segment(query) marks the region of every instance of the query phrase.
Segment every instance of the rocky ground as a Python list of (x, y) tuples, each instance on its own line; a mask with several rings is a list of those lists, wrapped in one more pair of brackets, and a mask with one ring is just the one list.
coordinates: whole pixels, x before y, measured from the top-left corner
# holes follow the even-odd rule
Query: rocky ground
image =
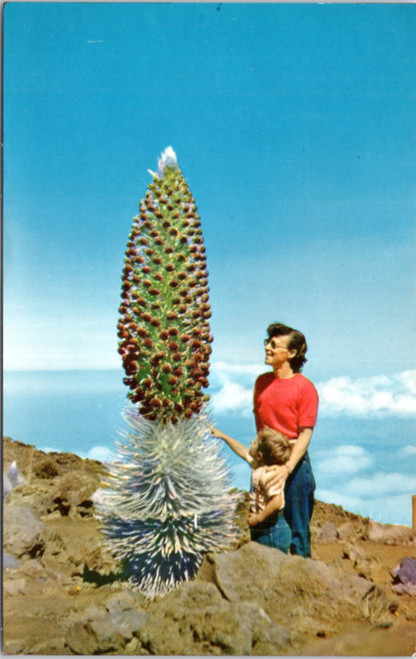
[(98, 486), (105, 467), (99, 463), (70, 454), (47, 454), (6, 437), (3, 442), (3, 462), (5, 469), (15, 460), (24, 480), (7, 495), (4, 501), (3, 624), (3, 652), (7, 654), (212, 655), (292, 655), (411, 656), (416, 650), (416, 587), (412, 576), (416, 561), (416, 535), (409, 527), (380, 524), (345, 511), (337, 506), (317, 502), (312, 523), (312, 560), (293, 557), (248, 541), (245, 519), (246, 493), (241, 493), (241, 523), (245, 531), (245, 537), (233, 551), (206, 555), (195, 581), (183, 584), (168, 596), (149, 601), (120, 578), (119, 567), (103, 547), (99, 526), (93, 516), (92, 494)]

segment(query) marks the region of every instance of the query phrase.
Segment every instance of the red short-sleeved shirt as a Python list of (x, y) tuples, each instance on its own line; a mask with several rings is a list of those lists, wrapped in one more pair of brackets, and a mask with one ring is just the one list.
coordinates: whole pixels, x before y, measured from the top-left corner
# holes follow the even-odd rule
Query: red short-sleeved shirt
[(269, 427), (280, 431), (290, 439), (297, 438), (302, 427), (312, 427), (316, 425), (319, 398), (316, 389), (312, 382), (300, 373), (296, 373), (293, 377), (285, 379), (276, 378), (273, 372), (267, 372), (257, 378), (254, 391), (254, 412), (256, 421), (257, 431), (265, 427)]

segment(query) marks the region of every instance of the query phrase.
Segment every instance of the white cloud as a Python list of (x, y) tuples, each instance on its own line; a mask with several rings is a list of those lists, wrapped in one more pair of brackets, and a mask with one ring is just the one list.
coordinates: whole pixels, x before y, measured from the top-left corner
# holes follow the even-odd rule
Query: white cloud
[(103, 462), (109, 462), (114, 460), (115, 455), (112, 450), (105, 446), (95, 446), (90, 449), (86, 455), (86, 457), (93, 460), (97, 460)]
[(322, 488), (317, 488), (315, 495), (317, 500), (337, 505), (342, 506), (344, 510), (357, 513), (361, 512), (366, 509), (364, 508), (364, 500), (360, 497), (345, 493), (341, 493), (339, 490), (335, 490)]
[(365, 417), (377, 417), (394, 415), (401, 416), (416, 416), (416, 371), (410, 370), (391, 376), (382, 375), (365, 378), (336, 377), (317, 385), (320, 397), (320, 413), (328, 415), (343, 414)]
[[(317, 485), (316, 498), (323, 501), (340, 505), (345, 509), (384, 523), (411, 525), (412, 508), (411, 499), (416, 490), (416, 472), (414, 465), (416, 452), (410, 444), (393, 453), (387, 453), (381, 468), (375, 469), (376, 462), (383, 454), (379, 451), (367, 450), (361, 446), (345, 445), (330, 449), (330, 453), (320, 450), (314, 453), (313, 462)], [(393, 469), (388, 471), (391, 462)]]
[(219, 386), (219, 390), (214, 393), (211, 398), (211, 403), (216, 413), (236, 413), (247, 417), (252, 415), (253, 405), (253, 390), (255, 380), (260, 373), (264, 371), (264, 366), (253, 364), (229, 364), (220, 361), (212, 363), (211, 372), (213, 384)]
[(416, 446), (412, 445), (409, 445), (402, 447), (399, 452), (402, 457), (411, 457), (416, 456)]
[(226, 381), (222, 385), (219, 391), (212, 395), (211, 399), (211, 403), (216, 413), (224, 414), (228, 412), (239, 413), (243, 416), (249, 416), (252, 414), (253, 404), (253, 394), (252, 389), (248, 389), (236, 383), (230, 381)]
[[(391, 376), (379, 375), (366, 378), (337, 377), (317, 384), (320, 400), (319, 412), (321, 416), (345, 415), (369, 418), (380, 418), (388, 416), (416, 417), (416, 370), (409, 370)], [(258, 375), (264, 372), (264, 365), (254, 364), (230, 364), (223, 361), (213, 362), (211, 369), (211, 380), (214, 388), (220, 388), (211, 398), (215, 411), (222, 413), (229, 412), (248, 416), (252, 415), (252, 402), (254, 383)]]
[(416, 475), (409, 475), (401, 473), (378, 472), (364, 477), (359, 477), (351, 479), (348, 484), (349, 491), (359, 496), (364, 497), (369, 499), (376, 498), (382, 495), (387, 499), (391, 495), (400, 494), (408, 492), (410, 497), (416, 490)]
[[(391, 376), (379, 375), (366, 378), (337, 377), (317, 384), (320, 400), (319, 415), (326, 416), (345, 415), (369, 418), (380, 418), (388, 416), (416, 416), (416, 370), (409, 370)], [(211, 372), (213, 386), (220, 389), (212, 395), (212, 403), (216, 411), (221, 413), (230, 412), (248, 416), (252, 415), (252, 402), (254, 382), (258, 375), (264, 371), (264, 365), (252, 364), (231, 364), (221, 361), (212, 363)]]
[(317, 499), (324, 502), (342, 506), (344, 510), (352, 512), (386, 524), (402, 524), (410, 526), (412, 521), (411, 503), (411, 499), (408, 493), (391, 494), (386, 491), (380, 496), (370, 499), (368, 497), (358, 496), (353, 493), (342, 493), (338, 490), (332, 489), (317, 489), (316, 494)]
[[(103, 462), (109, 462), (115, 459), (115, 455), (114, 451), (109, 448), (105, 446), (100, 445), (96, 445), (90, 449), (86, 453), (81, 451), (77, 451), (77, 455), (81, 458), (85, 459), (86, 458)], [(39, 446), (39, 450), (45, 453), (60, 453), (63, 451), (50, 446)]]
[(342, 445), (333, 449), (329, 454), (327, 450), (321, 457), (317, 453), (316, 469), (317, 473), (332, 475), (341, 475), (350, 476), (355, 473), (371, 467), (373, 463), (373, 458), (365, 449), (360, 446), (352, 445)]

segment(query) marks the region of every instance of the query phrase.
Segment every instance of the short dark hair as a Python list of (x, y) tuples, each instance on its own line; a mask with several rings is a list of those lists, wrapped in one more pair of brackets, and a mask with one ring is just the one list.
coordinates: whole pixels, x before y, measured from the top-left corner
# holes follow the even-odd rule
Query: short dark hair
[(296, 350), (296, 355), (288, 361), (294, 373), (300, 372), (308, 358), (304, 357), (307, 350), (307, 345), (305, 337), (300, 331), (280, 323), (273, 323), (267, 328), (268, 338), (270, 339), (279, 336), (289, 336), (288, 348), (291, 350)]
[(257, 451), (261, 451), (263, 459), (265, 465), (270, 465), (275, 464), (282, 465), (286, 463), (290, 457), (291, 451), (290, 443), (287, 437), (277, 430), (266, 427), (259, 431), (257, 438), (258, 442), (257, 447)]

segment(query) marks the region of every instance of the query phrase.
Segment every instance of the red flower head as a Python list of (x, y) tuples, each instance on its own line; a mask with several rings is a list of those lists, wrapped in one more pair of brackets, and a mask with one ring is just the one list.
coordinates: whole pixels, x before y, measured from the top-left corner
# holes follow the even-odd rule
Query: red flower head
[(134, 219), (127, 246), (123, 273), (121, 315), (117, 329), (121, 341), (119, 349), (127, 375), (125, 382), (131, 389), (130, 397), (146, 418), (176, 422), (179, 418), (188, 418), (192, 413), (200, 411), (203, 400), (202, 387), (207, 386), (208, 360), (211, 339), (207, 319), (211, 312), (209, 308), (205, 250), (197, 209), (189, 189), (171, 154), (159, 167), (158, 173), (154, 175), (144, 198), (140, 204), (140, 215)]

